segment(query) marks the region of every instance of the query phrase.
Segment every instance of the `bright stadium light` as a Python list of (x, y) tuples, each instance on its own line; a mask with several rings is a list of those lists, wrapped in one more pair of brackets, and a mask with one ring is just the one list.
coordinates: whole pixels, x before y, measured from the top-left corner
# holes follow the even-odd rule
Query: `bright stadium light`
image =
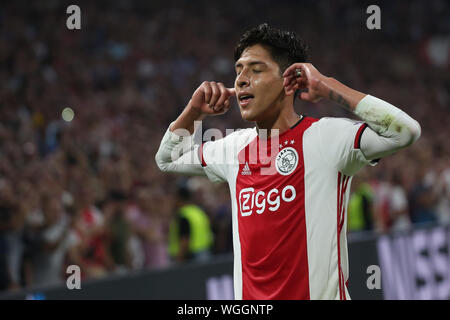
[(74, 112), (70, 107), (66, 107), (62, 112), (61, 117), (62, 115), (63, 120), (67, 122), (71, 122), (73, 120), (74, 116)]

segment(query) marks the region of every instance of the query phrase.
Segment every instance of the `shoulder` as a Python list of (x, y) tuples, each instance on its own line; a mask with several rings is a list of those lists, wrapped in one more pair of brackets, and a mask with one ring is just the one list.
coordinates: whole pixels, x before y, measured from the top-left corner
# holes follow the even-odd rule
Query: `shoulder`
[(355, 126), (359, 125), (363, 123), (362, 121), (355, 120), (347, 118), (331, 117), (323, 117), (318, 120), (318, 124), (324, 126), (328, 125), (329, 126), (345, 127), (346, 126)]
[(342, 146), (346, 147), (352, 144), (355, 148), (359, 148), (360, 138), (364, 130), (367, 125), (363, 122), (347, 118), (329, 117), (323, 117), (314, 122), (305, 133), (306, 141), (308, 141), (316, 146), (319, 145), (326, 146), (322, 149), (324, 153), (333, 151), (340, 152)]
[(252, 141), (257, 135), (256, 128), (247, 128), (245, 129), (237, 129), (230, 132), (220, 139), (212, 141), (211, 140), (212, 144), (219, 146), (220, 145), (225, 147), (231, 147), (235, 148), (237, 147), (244, 146)]
[(231, 141), (235, 141), (241, 139), (251, 139), (257, 136), (257, 132), (255, 127), (251, 128), (239, 129), (237, 129), (230, 133), (224, 137), (224, 140)]
[(346, 133), (352, 134), (358, 131), (364, 122), (347, 118), (325, 117), (318, 120), (315, 126), (320, 132), (323, 135), (333, 135), (339, 133), (341, 134)]

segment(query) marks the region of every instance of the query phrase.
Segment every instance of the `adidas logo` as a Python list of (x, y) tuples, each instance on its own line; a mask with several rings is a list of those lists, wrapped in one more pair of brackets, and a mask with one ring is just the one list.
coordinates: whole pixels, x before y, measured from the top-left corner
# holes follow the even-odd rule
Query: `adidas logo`
[(248, 162), (246, 162), (244, 168), (242, 170), (241, 175), (251, 175), (252, 173), (249, 167)]

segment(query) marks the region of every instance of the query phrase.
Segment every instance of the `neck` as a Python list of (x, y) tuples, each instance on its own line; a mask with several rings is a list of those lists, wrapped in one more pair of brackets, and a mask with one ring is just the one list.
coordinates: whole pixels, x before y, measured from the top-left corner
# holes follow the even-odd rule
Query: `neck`
[[(274, 110), (274, 112), (264, 117), (264, 119), (256, 121), (258, 133), (262, 129), (267, 130), (267, 137), (270, 137), (274, 135), (281, 134), (293, 126), (301, 117), (295, 112), (293, 107), (293, 103), (286, 103), (285, 105), (277, 108), (275, 107), (269, 107), (268, 110)], [(278, 132), (273, 132), (273, 130), (278, 130)]]

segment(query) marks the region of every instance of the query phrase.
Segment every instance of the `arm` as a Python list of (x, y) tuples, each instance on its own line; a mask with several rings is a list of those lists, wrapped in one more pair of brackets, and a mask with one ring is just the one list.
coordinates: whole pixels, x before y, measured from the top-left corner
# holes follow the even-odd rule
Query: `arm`
[(192, 138), (194, 131), (194, 125), (195, 121), (202, 121), (207, 115), (217, 115), (225, 113), (230, 107), (230, 97), (235, 95), (235, 90), (227, 88), (221, 83), (209, 82), (203, 82), (194, 93), (188, 104), (180, 115), (170, 126), (163, 138), (155, 159), (158, 166), (163, 172), (173, 172), (185, 174), (203, 175), (204, 173), (197, 155), (198, 147), (193, 144)]
[[(367, 159), (371, 160), (386, 156), (410, 145), (419, 138), (421, 131), (420, 125), (406, 113), (392, 105), (378, 98), (357, 91), (346, 86), (333, 78), (326, 77), (321, 74), (310, 63), (296, 63), (289, 67), (284, 74), (284, 79), (285, 91), (287, 95), (293, 94), (297, 89), (307, 88), (309, 92), (303, 92), (299, 95), (299, 99), (316, 102), (323, 98), (336, 102), (365, 121), (371, 130), (365, 130), (361, 139), (361, 150)], [(296, 76), (296, 69), (301, 69), (301, 76)]]

